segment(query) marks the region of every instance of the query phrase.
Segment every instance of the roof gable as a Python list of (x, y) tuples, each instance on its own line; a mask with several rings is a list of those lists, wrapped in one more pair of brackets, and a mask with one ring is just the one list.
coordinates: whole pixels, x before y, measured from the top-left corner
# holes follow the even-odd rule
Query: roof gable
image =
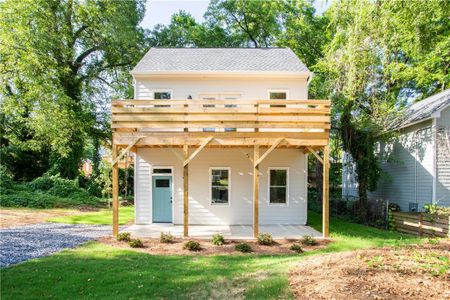
[(431, 118), (433, 114), (441, 111), (450, 105), (450, 89), (445, 90), (445, 91), (438, 93), (423, 100), (415, 103), (406, 109), (398, 119), (392, 124), (392, 128), (395, 129), (403, 128), (421, 121)]
[(130, 74), (184, 73), (259, 73), (257, 72), (296, 74), (300, 73), (309, 74), (311, 73), (308, 69), (293, 52), (291, 49), (287, 48), (151, 48), (133, 69)]

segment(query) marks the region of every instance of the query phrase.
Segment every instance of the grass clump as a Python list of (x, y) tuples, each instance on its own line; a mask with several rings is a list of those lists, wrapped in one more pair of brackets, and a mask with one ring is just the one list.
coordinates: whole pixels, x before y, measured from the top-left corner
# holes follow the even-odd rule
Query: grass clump
[(295, 252), (298, 253), (303, 253), (303, 250), (299, 244), (293, 244), (290, 246), (290, 250)]
[(117, 240), (120, 241), (130, 242), (131, 238), (131, 234), (128, 232), (122, 232), (117, 235)]
[(212, 244), (216, 245), (217, 246), (222, 246), (225, 242), (224, 236), (221, 234), (214, 234), (212, 237)]
[(314, 237), (307, 235), (302, 238), (301, 243), (306, 246), (314, 246), (318, 244), (317, 240)]
[(261, 245), (265, 245), (269, 246), (274, 244), (274, 241), (271, 234), (269, 233), (260, 233), (257, 238), (258, 243)]
[(200, 243), (192, 240), (187, 242), (183, 245), (183, 249), (191, 251), (200, 251), (201, 249)]
[(160, 238), (160, 242), (163, 243), (174, 243), (175, 239), (173, 235), (169, 232), (166, 233), (162, 232), (161, 231)]
[(144, 247), (143, 242), (139, 239), (131, 239), (129, 242), (129, 246), (133, 248), (142, 248)]
[(240, 243), (235, 246), (235, 250), (243, 253), (248, 253), (252, 252), (252, 249), (250, 245), (246, 243)]

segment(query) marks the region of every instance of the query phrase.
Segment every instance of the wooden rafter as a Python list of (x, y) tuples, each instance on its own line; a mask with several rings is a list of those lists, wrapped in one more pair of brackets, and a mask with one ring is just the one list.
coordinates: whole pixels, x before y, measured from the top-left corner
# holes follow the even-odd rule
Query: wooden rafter
[(113, 166), (119, 162), (131, 148), (135, 146), (141, 139), (143, 137), (138, 137), (123, 150), (121, 152), (113, 161), (112, 164)]
[(207, 138), (206, 138), (198, 148), (184, 161), (183, 166), (184, 166), (188, 165), (191, 160), (204, 148), (213, 140), (213, 137), (211, 136)]
[(322, 158), (316, 153), (316, 151), (309, 146), (305, 147), (308, 149), (310, 153), (311, 153), (323, 164), (324, 162)]
[(285, 139), (283, 138), (278, 138), (271, 147), (260, 157), (254, 163), (255, 166), (259, 165), (278, 145)]

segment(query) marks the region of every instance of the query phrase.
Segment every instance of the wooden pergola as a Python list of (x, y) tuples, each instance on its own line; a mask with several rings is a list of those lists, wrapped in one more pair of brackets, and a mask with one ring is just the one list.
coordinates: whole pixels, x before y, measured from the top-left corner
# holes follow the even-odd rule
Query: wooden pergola
[[(259, 233), (259, 165), (274, 150), (280, 148), (295, 148), (306, 153), (311, 152), (323, 165), (323, 237), (329, 237), (329, 145), (330, 113), (330, 101), (326, 100), (170, 100), (115, 100), (112, 104), (112, 125), (113, 133), (112, 148), (113, 170), (112, 174), (113, 196), (113, 236), (118, 234), (119, 189), (118, 184), (118, 162), (128, 152), (142, 147), (157, 148), (163, 147), (172, 148), (182, 148), (184, 156), (183, 169), (184, 236), (189, 236), (189, 192), (188, 188), (189, 164), (204, 148), (240, 148), (253, 147), (253, 157), (247, 156), (253, 167), (253, 230), (255, 238)], [(214, 128), (215, 132), (204, 132), (202, 128)], [(260, 149), (266, 149), (263, 154)], [(318, 154), (323, 152), (323, 158)]]

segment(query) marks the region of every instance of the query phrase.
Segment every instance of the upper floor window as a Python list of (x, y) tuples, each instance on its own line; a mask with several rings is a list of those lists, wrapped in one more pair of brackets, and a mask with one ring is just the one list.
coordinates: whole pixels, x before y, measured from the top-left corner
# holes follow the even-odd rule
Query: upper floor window
[(158, 100), (171, 99), (171, 92), (169, 91), (156, 91), (158, 92), (154, 92), (154, 99)]
[(277, 91), (273, 90), (275, 91), (269, 91), (269, 99), (272, 100), (286, 100), (288, 92), (286, 91)]
[[(288, 91), (280, 90), (269, 90), (269, 100), (287, 100), (288, 96)], [(284, 105), (270, 105), (270, 107), (287, 107)]]

